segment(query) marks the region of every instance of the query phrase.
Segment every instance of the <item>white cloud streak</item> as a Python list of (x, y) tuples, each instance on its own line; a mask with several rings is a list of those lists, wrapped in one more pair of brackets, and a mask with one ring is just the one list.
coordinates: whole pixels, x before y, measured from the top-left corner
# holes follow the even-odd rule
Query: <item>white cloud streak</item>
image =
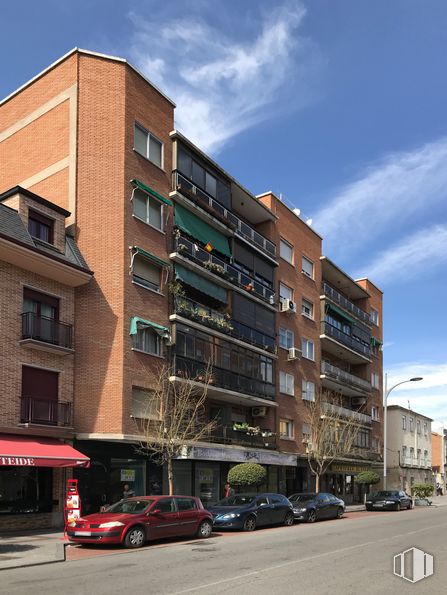
[[(131, 60), (151, 80), (166, 92), (176, 103), (176, 127), (206, 152), (218, 152), (232, 137), (270, 116), (275, 115), (291, 108), (290, 96), (293, 88), (294, 110), (309, 102), (311, 94), (307, 83), (318, 62), (318, 52), (311, 42), (299, 36), (297, 32), (307, 12), (299, 1), (279, 7), (256, 26), (257, 36), (249, 42), (225, 35), (221, 29), (215, 28), (198, 17), (191, 17), (158, 23), (133, 13), (129, 15), (135, 27), (134, 41), (130, 51)], [(241, 23), (240, 15), (235, 15), (235, 22)]]

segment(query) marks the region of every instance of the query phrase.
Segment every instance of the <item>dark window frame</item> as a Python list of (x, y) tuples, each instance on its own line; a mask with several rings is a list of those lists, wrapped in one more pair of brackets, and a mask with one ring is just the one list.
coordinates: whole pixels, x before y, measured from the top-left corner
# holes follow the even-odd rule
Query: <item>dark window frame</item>
[[(34, 238), (47, 243), (52, 244), (54, 243), (54, 226), (55, 220), (41, 213), (30, 208), (28, 212), (28, 230), (31, 236)], [(43, 229), (48, 229), (48, 240), (46, 237), (42, 237), (41, 233)], [(32, 229), (30, 224), (31, 222), (35, 224), (37, 233), (34, 233)]]

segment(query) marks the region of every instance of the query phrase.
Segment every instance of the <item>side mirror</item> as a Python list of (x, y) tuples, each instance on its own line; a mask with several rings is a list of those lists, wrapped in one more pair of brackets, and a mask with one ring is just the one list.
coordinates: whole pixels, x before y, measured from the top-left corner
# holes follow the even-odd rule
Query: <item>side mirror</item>
[(158, 515), (162, 512), (161, 511), (160, 509), (156, 509), (147, 513), (149, 514), (147, 515)]

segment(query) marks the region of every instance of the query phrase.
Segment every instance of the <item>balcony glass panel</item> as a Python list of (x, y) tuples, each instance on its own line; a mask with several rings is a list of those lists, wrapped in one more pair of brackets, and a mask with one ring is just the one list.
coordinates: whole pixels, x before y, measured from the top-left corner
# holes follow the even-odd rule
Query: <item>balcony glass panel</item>
[(368, 325), (371, 325), (370, 315), (355, 305), (344, 296), (329, 285), (325, 281), (323, 284), (323, 291), (324, 295), (328, 296), (332, 301), (338, 304), (348, 311), (355, 315), (360, 320)]
[(332, 338), (353, 350), (367, 357), (371, 356), (370, 355), (370, 349), (369, 345), (364, 344), (354, 338), (354, 337), (343, 332), (331, 325), (327, 322), (322, 322), (322, 333)]

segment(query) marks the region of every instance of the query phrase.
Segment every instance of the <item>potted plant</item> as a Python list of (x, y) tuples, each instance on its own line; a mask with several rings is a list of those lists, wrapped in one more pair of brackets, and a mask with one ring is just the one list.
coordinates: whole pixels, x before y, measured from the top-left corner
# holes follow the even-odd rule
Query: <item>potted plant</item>
[(412, 495), (414, 499), (414, 506), (424, 506), (431, 505), (432, 502), (428, 498), (433, 495), (434, 490), (434, 486), (431, 484), (425, 484), (422, 483), (418, 484), (414, 484), (412, 487)]
[(376, 472), (368, 470), (370, 471), (364, 471), (359, 473), (355, 476), (354, 481), (356, 484), (365, 486), (364, 495), (364, 501), (366, 501), (366, 497), (370, 490), (370, 486), (379, 483), (380, 477)]

